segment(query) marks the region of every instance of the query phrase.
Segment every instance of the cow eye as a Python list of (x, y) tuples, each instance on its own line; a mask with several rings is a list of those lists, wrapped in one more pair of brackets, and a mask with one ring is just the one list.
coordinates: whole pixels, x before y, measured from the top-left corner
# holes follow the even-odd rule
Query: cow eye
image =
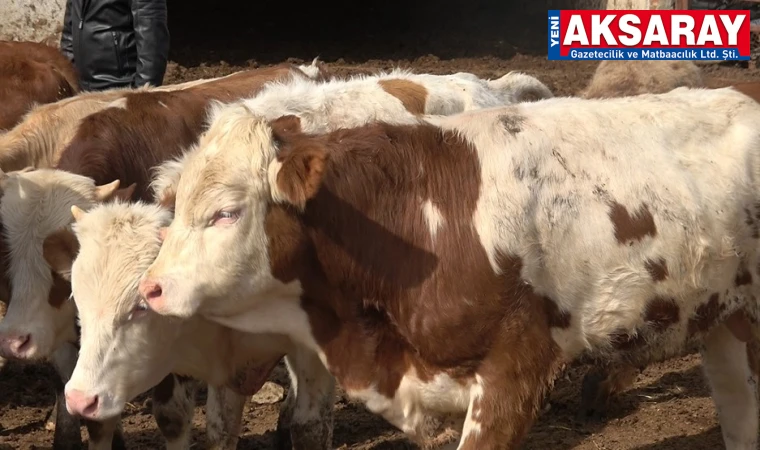
[(148, 314), (149, 308), (148, 304), (144, 300), (140, 300), (133, 308), (128, 317), (129, 321), (133, 320), (138, 319)]
[(221, 210), (216, 213), (212, 219), (211, 225), (215, 226), (224, 225), (228, 225), (232, 224), (236, 222), (240, 216), (239, 211)]

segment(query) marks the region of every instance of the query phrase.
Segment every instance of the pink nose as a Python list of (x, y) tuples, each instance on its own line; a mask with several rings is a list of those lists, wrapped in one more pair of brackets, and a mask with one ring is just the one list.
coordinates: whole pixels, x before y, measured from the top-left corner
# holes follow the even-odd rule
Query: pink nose
[(99, 407), (99, 399), (97, 395), (91, 396), (86, 395), (83, 391), (72, 389), (65, 393), (66, 405), (70, 414), (80, 416), (86, 418), (93, 418)]
[(163, 294), (161, 285), (160, 284), (149, 279), (146, 279), (141, 281), (138, 289), (140, 294), (150, 305), (154, 305), (161, 302)]
[(6, 335), (0, 336), (0, 355), (6, 358), (24, 359), (28, 356), (27, 353), (31, 347), (31, 338), (30, 334), (10, 334)]

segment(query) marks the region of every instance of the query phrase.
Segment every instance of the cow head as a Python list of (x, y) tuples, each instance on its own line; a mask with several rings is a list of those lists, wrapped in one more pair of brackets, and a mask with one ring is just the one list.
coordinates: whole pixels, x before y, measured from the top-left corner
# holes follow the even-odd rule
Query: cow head
[(81, 329), (80, 352), (76, 367), (66, 387), (66, 401), (69, 412), (94, 420), (102, 420), (119, 415), (128, 401), (160, 382), (172, 369), (175, 363), (177, 340), (183, 325), (181, 321), (160, 316), (150, 311), (137, 292), (138, 281), (158, 252), (161, 244), (157, 232), (171, 220), (171, 212), (158, 206), (140, 203), (130, 204), (117, 202), (98, 206), (87, 212), (75, 206), (72, 210), (76, 222), (72, 227), (80, 246), (80, 251), (71, 268), (71, 288), (78, 312)]
[(0, 174), (0, 184), (4, 192), (0, 206), (0, 217), (5, 229), (5, 238), (9, 251), (8, 271), (11, 284), (11, 298), (7, 313), (0, 325), (0, 353), (4, 358), (35, 359), (48, 357), (64, 341), (76, 341), (74, 303), (67, 301), (70, 296), (70, 266), (78, 250), (78, 243), (70, 228), (72, 220), (70, 209), (74, 204), (90, 205), (102, 201), (130, 195), (134, 186), (119, 190), (117, 181), (97, 187), (92, 179), (62, 171), (41, 169)]
[[(317, 189), (326, 153), (316, 148), (284, 161), (277, 161), (278, 137), (273, 128), (288, 128), (289, 119), (270, 125), (242, 105), (235, 105), (216, 111), (210, 128), (185, 158), (184, 167), (176, 189), (175, 217), (165, 234), (165, 239), (158, 256), (147, 272), (140, 286), (140, 291), (153, 310), (161, 314), (186, 317), (199, 313), (208, 316), (233, 316), (250, 309), (251, 303), (264, 298), (298, 298), (301, 289), (293, 284), (285, 284), (274, 277), (270, 268), (269, 239), (265, 225), (268, 209), (274, 199), (287, 200), (300, 207)], [(292, 180), (282, 174), (288, 173), (301, 178)], [(274, 187), (270, 185), (273, 180), (279, 184)]]

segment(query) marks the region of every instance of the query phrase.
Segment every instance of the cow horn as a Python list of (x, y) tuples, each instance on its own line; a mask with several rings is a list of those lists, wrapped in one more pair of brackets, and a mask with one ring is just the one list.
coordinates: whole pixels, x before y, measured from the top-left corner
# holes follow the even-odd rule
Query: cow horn
[(120, 184), (120, 180), (117, 179), (110, 183), (98, 186), (96, 186), (95, 191), (95, 196), (98, 201), (103, 201), (109, 199), (114, 193), (118, 188)]
[(75, 222), (79, 222), (82, 218), (85, 213), (82, 209), (75, 205), (71, 206), (71, 213), (73, 217)]

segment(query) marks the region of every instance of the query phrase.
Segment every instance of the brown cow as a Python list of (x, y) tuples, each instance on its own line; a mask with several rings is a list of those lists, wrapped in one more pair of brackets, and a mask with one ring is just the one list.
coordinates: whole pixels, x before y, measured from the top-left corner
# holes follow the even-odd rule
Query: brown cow
[[(309, 66), (282, 65), (270, 68), (247, 71), (173, 91), (143, 90), (127, 93), (115, 100), (106, 108), (82, 119), (55, 166), (57, 174), (66, 174), (80, 181), (68, 183), (64, 178), (48, 177), (39, 171), (43, 186), (26, 183), (20, 196), (20, 187), (7, 182), (3, 184), (2, 222), (6, 229), (7, 245), (18, 258), (10, 258), (11, 299), (6, 316), (0, 324), (0, 350), (5, 357), (29, 360), (54, 356), (78, 342), (74, 303), (67, 301), (72, 291), (67, 273), (56, 271), (60, 254), (76, 253), (76, 244), (61, 238), (60, 231), (69, 227), (72, 218), (67, 210), (60, 210), (62, 202), (71, 198), (103, 201), (114, 198), (149, 199), (150, 170), (154, 166), (178, 154), (186, 147), (192, 145), (205, 126), (205, 110), (213, 102), (227, 102), (254, 95), (268, 82), (293, 77), (307, 78), (318, 74)], [(158, 386), (154, 394), (154, 412), (162, 432), (172, 447), (185, 448), (190, 437), (193, 398), (189, 391), (194, 383), (176, 382), (174, 375), (169, 375)], [(17, 214), (22, 207), (33, 208), (43, 235), (33, 236), (23, 231), (24, 214)], [(74, 352), (64, 352), (64, 363), (55, 364), (70, 375), (77, 359)], [(118, 183), (105, 184), (115, 179), (124, 181), (124, 189), (116, 189)], [(236, 437), (222, 446), (233, 449)], [(59, 406), (65, 405), (62, 389), (59, 393)], [(209, 437), (212, 442), (222, 439), (222, 435)]]
[(78, 78), (74, 67), (57, 49), (40, 43), (0, 41), (0, 106), (0, 131), (12, 128), (37, 104), (51, 103), (75, 95), (79, 90)]

